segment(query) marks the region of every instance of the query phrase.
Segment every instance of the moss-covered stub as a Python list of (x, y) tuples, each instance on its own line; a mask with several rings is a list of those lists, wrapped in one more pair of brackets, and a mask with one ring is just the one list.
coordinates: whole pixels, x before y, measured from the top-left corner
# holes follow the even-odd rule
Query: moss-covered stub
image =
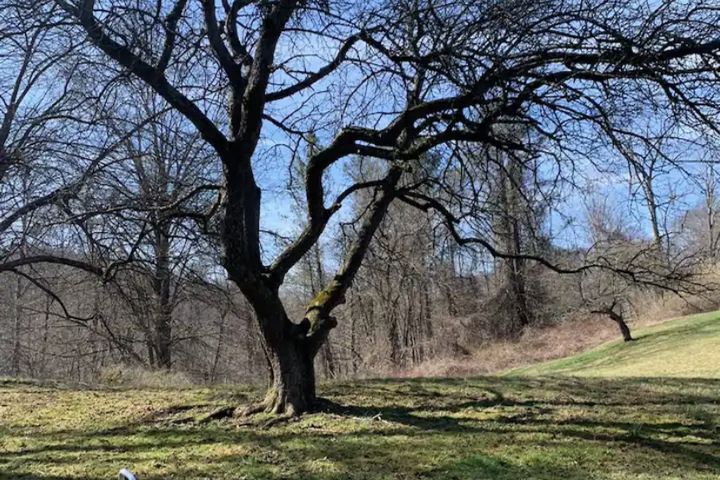
[(344, 302), (343, 289), (342, 283), (337, 277), (332, 280), (328, 286), (316, 295), (307, 307), (305, 317), (302, 322), (307, 320), (310, 324), (306, 334), (309, 338), (322, 331), (328, 331), (337, 326), (337, 322), (335, 318), (329, 315), (334, 307)]

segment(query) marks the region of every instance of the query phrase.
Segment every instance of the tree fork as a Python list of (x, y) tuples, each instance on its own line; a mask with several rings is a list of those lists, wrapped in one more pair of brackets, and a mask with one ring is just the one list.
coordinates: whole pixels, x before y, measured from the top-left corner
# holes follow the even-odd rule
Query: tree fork
[[(276, 288), (258, 289), (258, 283), (269, 284), (265, 282), (250, 281), (240, 284), (253, 305), (258, 317), (272, 373), (272, 384), (264, 401), (245, 411), (256, 413), (263, 411), (269, 413), (298, 415), (313, 409), (316, 403), (314, 360), (321, 347), (327, 340), (330, 331), (337, 326), (337, 320), (330, 314), (333, 309), (345, 302), (345, 294), (358, 270), (372, 238), (396, 194), (395, 187), (400, 179), (403, 170), (392, 166), (383, 182), (376, 189), (381, 196), (374, 201), (356, 239), (339, 271), (326, 287), (309, 303), (303, 320), (298, 324), (291, 322), (286, 316)], [(239, 276), (240, 279), (249, 280), (249, 276)]]
[[(261, 413), (296, 416), (312, 410), (316, 404), (315, 375), (314, 361), (321, 347), (327, 340), (330, 331), (338, 325), (336, 319), (329, 315), (327, 306), (328, 300), (338, 298), (331, 292), (340, 286), (334, 281), (311, 302), (306, 311), (306, 315), (300, 323), (294, 323), (289, 320), (283, 310), (273, 313), (266, 311), (270, 304), (282, 310), (278, 297), (261, 303), (262, 309), (256, 308), (256, 313), (263, 333), (262, 337), (271, 373), (271, 383), (263, 401), (243, 409), (242, 414), (246, 416)], [(278, 295), (273, 291), (273, 297)]]

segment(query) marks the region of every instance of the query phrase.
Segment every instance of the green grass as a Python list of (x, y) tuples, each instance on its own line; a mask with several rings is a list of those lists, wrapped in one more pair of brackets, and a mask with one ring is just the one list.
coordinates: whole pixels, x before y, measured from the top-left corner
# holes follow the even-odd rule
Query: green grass
[(325, 386), (321, 393), (341, 406), (322, 413), (307, 415), (297, 421), (267, 426), (264, 418), (223, 420), (202, 424), (194, 421), (219, 405), (245, 401), (247, 392), (227, 389), (79, 391), (10, 383), (0, 385), (0, 479), (112, 479), (121, 467), (128, 467), (145, 479), (490, 479), (501, 480), (720, 479), (720, 379), (605, 379), (490, 377), (474, 379), (371, 381)]
[(531, 376), (565, 375), (601, 377), (663, 377), (686, 378), (711, 378), (720, 379), (720, 313), (714, 312), (675, 320), (652, 327), (633, 332), (636, 341), (625, 343), (619, 340), (578, 355), (541, 364), (515, 369), (505, 373), (510, 375)]
[[(321, 394), (330, 400), (324, 413), (310, 414), (288, 423), (272, 423), (268, 417), (238, 418), (203, 423), (199, 420), (219, 406), (244, 404), (260, 393), (238, 388), (195, 389), (77, 390), (0, 380), (0, 479), (112, 479), (125, 466), (144, 479), (281, 479), (338, 480), (343, 479), (568, 480), (701, 480), (720, 479), (720, 341), (718, 313), (675, 321), (637, 332), (638, 341), (631, 344), (614, 343), (575, 357), (516, 371), (507, 376), (467, 379), (409, 380), (376, 380), (322, 386)], [(556, 377), (530, 377), (550, 373)]]

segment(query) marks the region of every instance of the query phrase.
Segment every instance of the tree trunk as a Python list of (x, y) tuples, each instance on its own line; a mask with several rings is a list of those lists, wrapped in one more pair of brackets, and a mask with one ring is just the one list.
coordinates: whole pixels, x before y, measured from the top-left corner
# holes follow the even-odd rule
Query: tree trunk
[(388, 314), (388, 335), (390, 352), (389, 354), (390, 362), (393, 367), (399, 366), (400, 362), (400, 342), (396, 312), (390, 311)]
[(20, 376), (21, 370), (21, 333), (22, 311), (21, 302), (23, 290), (21, 277), (17, 276), (14, 295), (13, 316), (13, 349), (11, 359), (11, 374), (14, 378)]
[(330, 379), (335, 378), (336, 374), (336, 370), (333, 352), (330, 342), (326, 341), (322, 346), (319, 353), (320, 362), (323, 367), (323, 372), (325, 377)]
[(243, 282), (242, 286), (253, 309), (261, 332), (260, 339), (267, 358), (270, 374), (270, 387), (263, 402), (246, 410), (247, 414), (262, 412), (277, 414), (298, 415), (313, 409), (316, 401), (314, 360), (323, 344), (327, 341), (328, 334), (337, 324), (334, 318), (325, 313), (324, 307), (311, 305), (308, 309), (304, 319), (298, 324), (290, 321), (280, 300), (278, 291), (268, 287), (261, 281), (254, 284)]
[(169, 253), (170, 247), (169, 233), (165, 225), (158, 225), (155, 229), (155, 235), (154, 242), (156, 267), (154, 272), (153, 289), (157, 302), (155, 314), (155, 333), (156, 361), (159, 368), (169, 370), (172, 365), (171, 349), (172, 345), (172, 315), (173, 307), (171, 297), (171, 277)]
[(312, 409), (316, 401), (314, 361), (314, 355), (309, 348), (300, 341), (290, 341), (284, 343), (275, 349), (268, 349), (272, 377), (272, 382), (264, 403), (265, 411), (270, 413), (295, 415), (303, 413)]
[(356, 308), (357, 302), (353, 300), (357, 297), (351, 297), (351, 302), (349, 310), (350, 314), (350, 352), (352, 373), (357, 374), (359, 367), (361, 357), (357, 350), (357, 333)]
[(508, 324), (498, 330), (504, 335), (513, 338), (517, 338), (532, 321), (532, 314), (528, 301), (526, 271), (525, 261), (521, 257), (523, 252), (522, 231), (524, 227), (520, 219), (526, 206), (523, 202), (523, 195), (520, 190), (523, 185), (523, 169), (518, 159), (511, 156), (498, 160), (505, 163), (506, 168), (498, 173), (500, 177), (497, 182), (498, 196), (501, 209), (497, 214), (496, 225), (496, 234), (499, 247), (503, 251), (515, 257), (499, 259), (500, 273), (505, 289), (505, 300), (507, 307), (507, 318), (503, 319)]
[(238, 286), (253, 309), (260, 333), (260, 340), (267, 359), (271, 378), (270, 387), (263, 402), (246, 410), (246, 415), (263, 411), (276, 414), (298, 415), (311, 409), (315, 402), (315, 383), (314, 358), (334, 323), (330, 321), (324, 303), (319, 300), (310, 305), (302, 322), (297, 324), (290, 321), (279, 296), (280, 283), (264, 275), (259, 245), (260, 190), (255, 183), (248, 156), (247, 161), (234, 161), (226, 173), (228, 179), (222, 233), (225, 255), (223, 262), (231, 280)]
[(172, 365), (171, 348), (172, 329), (171, 322), (171, 316), (161, 312), (158, 317), (156, 326), (157, 362), (157, 366), (161, 369), (170, 370)]
[[(523, 261), (519, 259), (513, 259), (509, 267), (512, 271), (508, 276), (511, 286), (513, 299), (515, 302), (515, 308), (516, 316), (515, 320), (516, 325), (513, 326), (513, 332), (522, 332), (531, 322), (531, 314), (527, 299), (526, 282)], [(519, 248), (517, 254), (520, 255)]]
[(287, 271), (284, 266), (289, 258), (288, 269), (308, 251), (298, 247), (299, 257), (281, 255), (270, 268), (263, 266), (260, 250), (260, 207), (261, 193), (255, 182), (250, 161), (251, 152), (247, 152), (243, 162), (226, 162), (227, 189), (224, 196), (225, 213), (221, 234), (225, 254), (222, 260), (230, 278), (240, 289), (254, 310), (261, 333), (261, 338), (271, 371), (271, 387), (263, 403), (245, 411), (249, 413), (263, 410), (278, 414), (298, 415), (313, 408), (316, 400), (314, 360), (319, 350), (327, 340), (330, 331), (338, 325), (336, 319), (330, 315), (334, 308), (345, 302), (345, 294), (360, 266), (372, 238), (395, 195), (395, 188), (402, 174), (402, 169), (392, 167), (379, 191), (380, 195), (371, 205), (362, 224), (356, 240), (347, 251), (345, 261), (327, 286), (311, 301), (301, 322), (297, 324), (290, 321), (280, 299), (279, 290)]
[(613, 321), (618, 325), (622, 335), (625, 342), (629, 342), (634, 340), (631, 334), (631, 332), (627, 324), (624, 320), (622, 316), (618, 314), (611, 310), (608, 314)]
[(629, 342), (634, 340), (632, 337), (630, 329), (623, 317), (622, 313), (618, 313), (614, 310), (617, 303), (615, 300), (611, 306), (600, 308), (602, 309), (591, 310), (591, 313), (607, 315), (611, 320), (617, 324), (620, 330), (622, 335), (625, 342)]
[(153, 341), (149, 338), (148, 338), (146, 342), (147, 347), (148, 351), (148, 363), (151, 368), (155, 368), (156, 364), (155, 357), (156, 357), (155, 352), (155, 346)]
[(278, 414), (298, 415), (312, 410), (316, 402), (316, 386), (314, 362), (318, 352), (327, 339), (329, 331), (336, 325), (333, 318), (321, 319), (317, 313), (310, 310), (303, 321), (299, 324), (292, 323), (287, 317), (279, 302), (276, 298), (275, 307), (280, 308), (273, 317), (267, 318), (267, 305), (262, 316), (256, 311), (263, 335), (261, 337), (264, 349), (267, 355), (271, 378), (270, 387), (263, 402), (252, 410)]

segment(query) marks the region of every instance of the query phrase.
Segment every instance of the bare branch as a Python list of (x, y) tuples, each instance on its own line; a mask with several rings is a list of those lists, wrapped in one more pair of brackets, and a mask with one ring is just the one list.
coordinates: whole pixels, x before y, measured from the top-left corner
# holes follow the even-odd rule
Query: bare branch
[(362, 34), (351, 36), (344, 42), (333, 61), (323, 67), (313, 74), (310, 75), (303, 80), (291, 86), (275, 92), (268, 93), (266, 97), (267, 102), (271, 102), (283, 99), (289, 97), (306, 89), (310, 88), (315, 84), (325, 78), (339, 67), (345, 60), (349, 51), (361, 38)]
[(137, 76), (149, 85), (171, 105), (180, 112), (194, 124), (204, 139), (221, 155), (226, 152), (228, 143), (225, 137), (208, 117), (191, 101), (178, 90), (170, 84), (162, 72), (137, 56), (126, 47), (115, 41), (104, 31), (94, 16), (94, 0), (82, 0), (79, 6), (75, 7), (63, 0), (56, 0), (57, 4), (71, 15), (77, 18), (93, 43), (110, 57)]

